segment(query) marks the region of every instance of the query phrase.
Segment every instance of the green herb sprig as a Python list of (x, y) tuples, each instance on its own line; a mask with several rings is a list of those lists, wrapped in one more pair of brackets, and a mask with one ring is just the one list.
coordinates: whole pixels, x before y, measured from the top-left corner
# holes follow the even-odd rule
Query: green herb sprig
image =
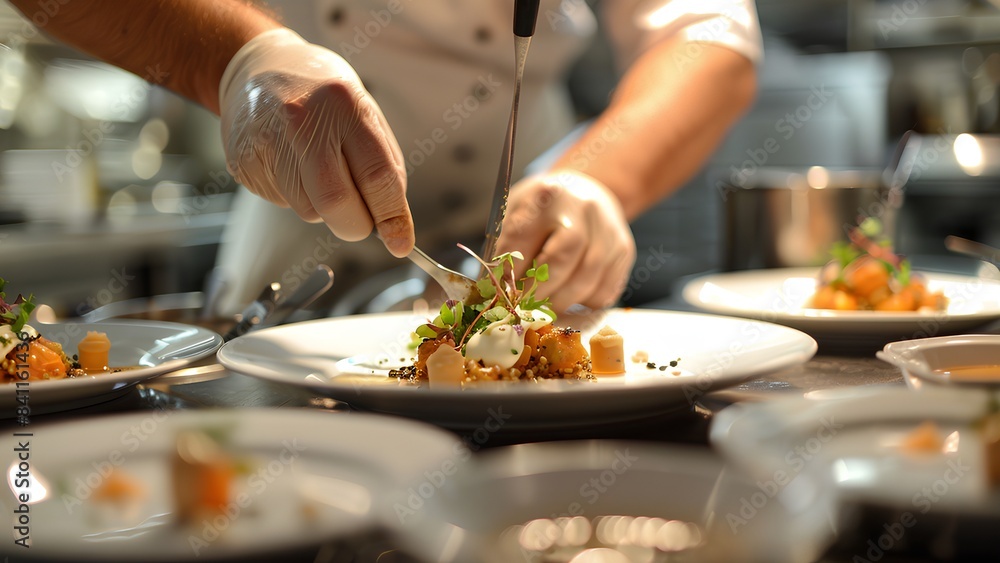
[(6, 294), (4, 290), (7, 282), (2, 278), (0, 278), (0, 320), (4, 324), (10, 325), (13, 332), (17, 333), (21, 332), (29, 319), (32, 312), (36, 307), (33, 294), (29, 294), (28, 298), (19, 294), (11, 304), (6, 301)]
[(849, 243), (839, 242), (834, 244), (831, 250), (832, 257), (839, 263), (842, 277), (845, 268), (855, 260), (863, 256), (869, 256), (881, 262), (889, 274), (902, 286), (909, 285), (911, 277), (911, 265), (909, 260), (893, 251), (891, 239), (884, 234), (882, 222), (872, 217), (866, 217), (858, 226), (851, 228), (848, 232)]

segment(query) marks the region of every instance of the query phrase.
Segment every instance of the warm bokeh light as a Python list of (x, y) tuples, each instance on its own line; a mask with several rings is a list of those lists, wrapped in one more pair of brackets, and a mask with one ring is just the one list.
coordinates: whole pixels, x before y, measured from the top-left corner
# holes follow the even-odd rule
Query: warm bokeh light
[(816, 189), (822, 189), (828, 187), (830, 179), (829, 173), (827, 169), (821, 166), (813, 166), (808, 169), (806, 177), (809, 186)]
[(953, 152), (958, 163), (965, 172), (972, 176), (977, 176), (981, 174), (983, 170), (984, 161), (982, 148), (978, 140), (972, 135), (963, 133), (957, 136), (953, 144)]

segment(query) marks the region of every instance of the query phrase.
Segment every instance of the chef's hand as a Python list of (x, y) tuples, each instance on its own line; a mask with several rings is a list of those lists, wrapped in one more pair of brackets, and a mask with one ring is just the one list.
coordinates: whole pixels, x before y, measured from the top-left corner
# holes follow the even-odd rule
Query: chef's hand
[(516, 273), (520, 274), (536, 260), (538, 264), (548, 264), (549, 280), (540, 285), (536, 295), (550, 297), (557, 314), (577, 303), (594, 309), (614, 305), (624, 290), (636, 256), (635, 243), (628, 223), (617, 197), (598, 181), (584, 174), (572, 170), (564, 169), (524, 179), (512, 187), (501, 236), (498, 242), (498, 252), (520, 251), (525, 257)]
[(390, 252), (401, 257), (408, 253), (414, 244), (413, 223), (405, 196), (406, 179), (402, 152), (383, 114), (349, 63), (332, 51), (306, 42), (292, 31), (283, 28), (265, 32), (247, 43), (229, 62), (220, 86), (222, 132), (229, 172), (254, 193), (275, 204), (291, 208), (307, 222), (325, 222), (336, 236), (349, 242), (368, 237), (374, 225)]

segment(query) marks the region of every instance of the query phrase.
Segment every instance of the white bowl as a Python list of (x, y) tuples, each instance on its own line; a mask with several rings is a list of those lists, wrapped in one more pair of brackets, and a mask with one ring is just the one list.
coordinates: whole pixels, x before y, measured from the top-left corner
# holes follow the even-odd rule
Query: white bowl
[[(877, 357), (900, 368), (905, 382), (911, 389), (920, 389), (925, 385), (1000, 386), (1000, 335), (979, 334), (937, 337), (895, 342), (886, 345), (882, 351), (876, 353)], [(992, 370), (998, 374), (994, 377), (975, 377), (971, 374), (961, 375), (961, 368), (972, 368), (992, 365)]]

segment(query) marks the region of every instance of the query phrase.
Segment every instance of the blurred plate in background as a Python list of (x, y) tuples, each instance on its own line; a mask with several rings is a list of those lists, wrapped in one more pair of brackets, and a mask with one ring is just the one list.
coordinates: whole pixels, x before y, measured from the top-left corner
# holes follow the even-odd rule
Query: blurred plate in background
[(435, 561), (529, 562), (534, 561), (687, 561), (802, 562), (815, 560), (830, 537), (826, 491), (805, 480), (759, 503), (760, 489), (705, 448), (599, 440), (517, 445), (490, 450), (478, 456), (429, 502), (426, 510), (406, 526), (410, 541)]
[[(710, 442), (727, 460), (759, 480), (759, 487), (777, 491), (803, 474), (835, 490), (838, 526), (856, 541), (855, 554), (868, 549), (867, 541), (877, 542), (884, 553), (903, 549), (922, 558), (931, 553), (952, 553), (956, 550), (988, 550), (993, 561), (1000, 552), (995, 543), (995, 528), (1000, 519), (1000, 491), (996, 484), (996, 394), (982, 389), (938, 387), (914, 391), (903, 387), (873, 387), (819, 391), (803, 397), (734, 405), (717, 413), (710, 430)], [(851, 520), (858, 506), (883, 506), (885, 518), (864, 529)], [(982, 525), (956, 531), (956, 518), (974, 517)], [(991, 413), (994, 423), (984, 424)], [(994, 431), (983, 430), (992, 424)]]
[[(14, 452), (21, 441), (30, 451), (30, 477), (16, 482), (17, 460), (8, 468), (12, 479), (0, 498), (0, 505), (10, 515), (24, 504), (33, 557), (67, 561), (190, 561), (203, 560), (276, 561), (288, 550), (310, 546), (314, 555), (322, 544), (392, 525), (395, 517), (384, 501), (390, 492), (402, 491), (425, 472), (437, 469), (464, 448), (458, 439), (433, 427), (404, 420), (356, 413), (340, 414), (301, 409), (246, 409), (235, 410), (143, 412), (34, 426), (31, 437), (4, 436), (0, 442), (5, 451)], [(172, 473), (179, 432), (195, 430), (210, 433), (238, 466), (230, 478), (224, 511), (186, 524), (178, 516), (178, 494), (204, 495), (195, 479), (174, 482)], [(128, 494), (122, 494), (123, 482), (131, 485)]]
[(942, 291), (949, 300), (948, 310), (936, 312), (912, 312), (844, 311), (807, 308), (806, 304), (816, 290), (819, 268), (777, 268), (712, 274), (696, 278), (685, 284), (681, 294), (685, 301), (700, 310), (713, 313), (737, 316), (778, 323), (798, 329), (818, 339), (832, 338), (855, 339), (883, 343), (888, 340), (916, 338), (960, 332), (1000, 318), (1000, 282), (976, 277), (941, 273), (921, 272), (930, 291)]

